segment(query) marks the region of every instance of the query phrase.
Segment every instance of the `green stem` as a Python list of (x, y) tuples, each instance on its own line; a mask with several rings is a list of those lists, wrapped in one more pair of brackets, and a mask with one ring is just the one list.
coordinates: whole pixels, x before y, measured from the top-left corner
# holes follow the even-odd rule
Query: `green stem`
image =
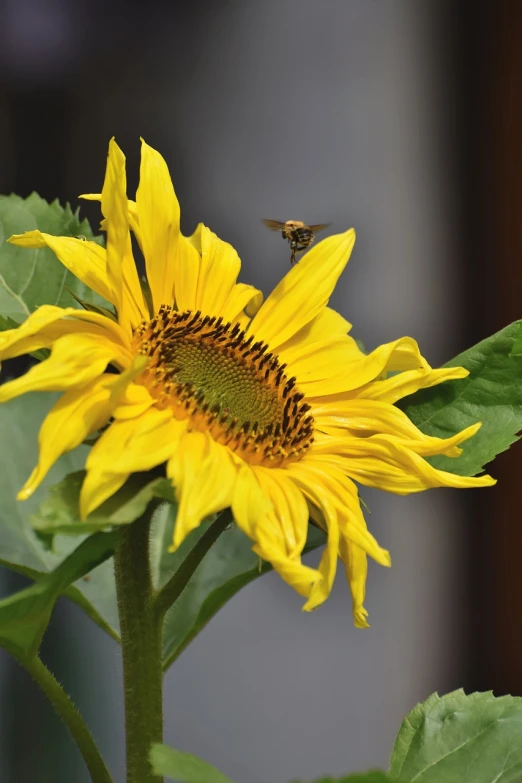
[(93, 783), (113, 783), (113, 780), (87, 726), (78, 710), (68, 695), (49, 670), (37, 656), (26, 658), (15, 654), (14, 651), (10, 650), (19, 663), (26, 669), (49, 699), (55, 710), (67, 727), (75, 741), (82, 755), (91, 776)]
[(187, 585), (193, 574), (209, 550), (219, 537), (233, 520), (230, 509), (224, 510), (199, 540), (170, 579), (157, 594), (155, 601), (155, 608), (158, 617), (162, 623), (166, 613), (179, 597)]
[(156, 783), (162, 779), (153, 775), (149, 762), (150, 745), (155, 742), (161, 743), (163, 732), (162, 677), (162, 623), (154, 609), (154, 590), (151, 577), (149, 550), (150, 522), (156, 506), (150, 505), (144, 515), (133, 523), (122, 527), (119, 533), (119, 540), (115, 555), (115, 573), (121, 635), (123, 666), (127, 759), (127, 783)]

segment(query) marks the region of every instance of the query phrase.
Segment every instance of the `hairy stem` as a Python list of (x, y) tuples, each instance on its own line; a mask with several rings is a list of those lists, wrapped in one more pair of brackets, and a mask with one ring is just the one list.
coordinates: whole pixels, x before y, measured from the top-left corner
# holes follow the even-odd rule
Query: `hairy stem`
[(57, 713), (64, 722), (76, 743), (89, 771), (93, 783), (113, 783), (113, 779), (110, 774), (87, 726), (74, 703), (43, 662), (36, 656), (28, 658), (19, 656), (10, 650), (14, 656), (33, 678), (48, 698)]
[(150, 522), (156, 506), (151, 504), (143, 516), (130, 525), (122, 526), (115, 555), (115, 573), (122, 646), (127, 758), (127, 783), (157, 783), (162, 779), (153, 775), (149, 762), (150, 745), (155, 742), (161, 743), (163, 732), (162, 676), (162, 620), (154, 609), (154, 590), (151, 577), (149, 551)]

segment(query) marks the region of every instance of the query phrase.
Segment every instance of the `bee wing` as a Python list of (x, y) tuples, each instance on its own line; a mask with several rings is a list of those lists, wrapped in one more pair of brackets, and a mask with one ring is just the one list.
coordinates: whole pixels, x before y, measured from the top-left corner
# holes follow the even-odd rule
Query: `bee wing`
[(314, 234), (330, 226), (331, 224), (327, 223), (329, 224), (320, 224), (310, 225), (311, 230)]
[(264, 225), (268, 228), (273, 231), (280, 231), (284, 228), (285, 224), (284, 222), (273, 220), (267, 219), (263, 219), (262, 221)]

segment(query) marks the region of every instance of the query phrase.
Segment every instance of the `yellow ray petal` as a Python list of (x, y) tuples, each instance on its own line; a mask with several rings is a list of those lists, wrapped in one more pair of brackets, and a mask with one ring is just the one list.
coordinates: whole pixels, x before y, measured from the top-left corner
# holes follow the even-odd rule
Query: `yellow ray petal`
[(106, 500), (114, 495), (125, 483), (129, 477), (131, 473), (111, 473), (107, 471), (94, 468), (87, 472), (80, 493), (80, 516), (83, 521)]
[(87, 475), (82, 488), (80, 500), (80, 509), (83, 519), (116, 491), (119, 476), (123, 477), (120, 487), (131, 473), (149, 470), (167, 461), (175, 451), (184, 426), (174, 420), (170, 411), (160, 411), (152, 407), (136, 418), (113, 422), (92, 448), (86, 463)]
[(176, 265), (176, 254), (180, 231), (180, 210), (166, 162), (161, 155), (142, 140), (140, 178), (136, 199), (143, 253), (144, 253), (148, 280), (150, 286), (155, 313), (159, 309), (160, 304), (172, 304)]
[(177, 309), (181, 311), (188, 310), (198, 310), (196, 305), (200, 264), (200, 257), (196, 249), (189, 239), (185, 237), (180, 233), (178, 237), (175, 259), (175, 285), (174, 290), (176, 305)]
[(123, 262), (128, 249), (129, 239), (129, 232), (126, 187), (125, 157), (115, 141), (111, 139), (109, 149), (105, 178), (102, 193), (102, 212), (107, 220), (107, 272), (109, 283), (113, 293), (113, 301), (116, 305), (120, 322), (125, 329), (129, 326), (129, 314), (123, 298)]
[(312, 409), (316, 428), (320, 431), (340, 438), (344, 435), (359, 436), (363, 438), (378, 434), (390, 435), (421, 456), (429, 456), (437, 454), (444, 454), (448, 456), (458, 456), (461, 452), (457, 445), (473, 436), (481, 424), (475, 424), (451, 437), (446, 439), (424, 435), (403, 412), (393, 405), (379, 401), (355, 398), (351, 400), (313, 404)]
[(239, 257), (235, 249), (228, 243), (218, 238), (208, 227), (200, 222), (190, 240), (200, 255), (199, 270), (196, 298), (196, 309), (201, 311), (205, 315), (223, 315), (224, 305), (231, 295), (233, 291), (241, 265)]
[(310, 482), (307, 487), (307, 495), (320, 511), (325, 524), (327, 539), (326, 545), (318, 569), (323, 578), (314, 584), (307, 602), (303, 608), (307, 611), (312, 611), (325, 601), (331, 593), (336, 573), (340, 539), (338, 517), (337, 511), (333, 500), (323, 486)]
[(65, 308), (43, 305), (32, 314), (17, 328), (0, 332), (0, 359), (12, 358), (45, 347), (51, 346), (57, 339), (66, 334), (86, 334), (99, 337), (101, 341), (112, 340), (119, 351), (119, 363), (124, 366), (131, 361), (130, 345), (128, 336), (117, 323), (106, 317), (92, 312), (70, 308)]
[(88, 287), (113, 304), (117, 304), (113, 297), (113, 292), (107, 276), (106, 250), (94, 242), (70, 237), (56, 237), (36, 230), (11, 236), (8, 240), (11, 244), (28, 248), (37, 248), (48, 247), (53, 251), (61, 263)]
[(203, 519), (232, 505), (233, 495), (237, 472), (237, 467), (233, 462), (228, 449), (218, 444), (206, 432), (185, 432), (181, 438), (177, 449), (167, 464), (167, 474), (173, 482), (179, 505), (175, 524), (172, 550), (178, 547), (189, 533), (199, 525)]
[[(128, 210), (128, 215), (129, 225), (137, 240), (141, 249), (141, 236), (139, 224), (139, 217), (136, 202), (129, 199), (127, 200)], [(81, 194), (78, 198), (91, 201), (97, 201), (101, 202), (102, 196), (101, 192), (96, 194)], [(101, 226), (103, 230), (106, 230), (106, 219), (104, 219)]]
[[(122, 262), (122, 273), (123, 287), (122, 294), (125, 308), (129, 315), (130, 324), (134, 327), (142, 320), (150, 318), (148, 309), (139, 280), (136, 266), (132, 251), (130, 235), (128, 239)], [(141, 249), (141, 237), (136, 202), (127, 200), (129, 226), (135, 235)], [(79, 198), (94, 201), (102, 201), (102, 194), (81, 194)], [(108, 219), (104, 218), (101, 224), (102, 230), (107, 231)]]
[(141, 415), (152, 406), (156, 403), (148, 391), (144, 386), (137, 384), (130, 384), (126, 389), (118, 405), (113, 412), (113, 417), (120, 420), (135, 418)]
[(306, 543), (308, 528), (308, 508), (302, 492), (295, 485), (283, 469), (272, 469), (260, 467), (255, 467), (254, 472), (264, 493), (270, 500), (274, 508), (274, 512), (282, 531), (289, 557), (294, 558), (299, 558)]
[(120, 358), (120, 348), (114, 343), (89, 334), (66, 334), (53, 343), (51, 356), (33, 367), (24, 375), (4, 384), (0, 388), (0, 403), (30, 391), (63, 391), (70, 388), (84, 385), (103, 373), (110, 362)]
[(252, 286), (238, 282), (233, 288), (227, 299), (224, 303), (220, 312), (224, 322), (230, 322), (235, 323), (241, 316), (243, 312), (250, 318), (254, 316), (261, 306), (263, 301), (263, 296), (262, 292)]
[[(471, 488), (494, 485), (497, 481), (488, 475), (476, 477), (466, 477), (436, 469), (410, 449), (399, 443), (392, 437), (384, 435), (377, 435), (363, 440), (355, 438), (330, 439), (330, 443), (326, 446), (326, 440), (314, 444), (314, 459), (330, 466), (336, 466), (352, 478), (362, 484), (398, 494), (405, 495), (435, 487)], [(467, 432), (469, 437), (477, 429), (470, 427)]]
[(225, 302), (231, 293), (235, 284), (240, 270), (241, 264), (237, 251), (228, 243), (222, 240), (204, 224), (200, 222), (190, 240), (200, 255), (200, 270), (198, 280), (196, 306), (205, 314), (213, 315), (221, 311)]
[(273, 512), (273, 506), (269, 499), (262, 490), (250, 466), (244, 464), (239, 466), (232, 506), (233, 516), (238, 525), (251, 539), (255, 540), (255, 531), (258, 520)]
[(364, 550), (346, 538), (341, 538), (340, 547), (340, 556), (344, 563), (347, 580), (349, 585), (352, 597), (352, 608), (355, 628), (366, 628), (370, 626), (367, 620), (368, 613), (364, 606), (367, 573), (368, 569), (367, 560), (367, 556)]
[(284, 359), (288, 365), (287, 374), (297, 377), (299, 388), (310, 398), (320, 398), (324, 396), (347, 393), (359, 389), (399, 364), (407, 364), (421, 368), (428, 368), (427, 362), (421, 355), (416, 341), (408, 337), (404, 337), (379, 347), (367, 355), (362, 354), (351, 336), (346, 336), (314, 343), (293, 349), (291, 356), (285, 354)]
[[(302, 356), (305, 346), (311, 346), (318, 342), (330, 340), (347, 335), (352, 326), (345, 318), (331, 308), (326, 307), (311, 321), (286, 342), (278, 347), (278, 354), (282, 361), (287, 363)], [(350, 339), (350, 344), (355, 357), (360, 358), (364, 355), (358, 347), (355, 341)]]
[(39, 435), (39, 461), (28, 480), (18, 494), (18, 500), (24, 500), (31, 496), (48, 472), (61, 455), (75, 448), (82, 443), (85, 438), (105, 425), (111, 414), (112, 409), (117, 402), (111, 397), (112, 387), (119, 377), (114, 375), (103, 375), (79, 389), (74, 388), (65, 393), (50, 410), (43, 423)]
[(272, 504), (261, 488), (253, 470), (244, 463), (238, 471), (232, 507), (234, 518), (239, 527), (256, 543), (253, 549), (261, 558), (269, 562), (282, 578), (301, 595), (308, 596), (313, 585), (322, 578), (318, 571), (303, 565), (299, 559), (289, 557), (286, 550), (286, 543)]
[(427, 388), (446, 381), (462, 379), (469, 375), (469, 371), (461, 367), (454, 367), (450, 368), (410, 370), (382, 380), (377, 380), (357, 390), (356, 397), (361, 398), (378, 400), (392, 404), (422, 388)]
[(375, 561), (384, 566), (389, 566), (391, 562), (389, 552), (381, 547), (368, 530), (361, 511), (357, 490), (353, 482), (343, 472), (335, 458), (318, 458), (314, 456), (300, 462), (291, 464), (288, 468), (289, 473), (304, 493), (305, 497), (317, 507), (321, 508), (319, 497), (322, 493), (328, 496), (335, 506), (337, 515), (337, 523), (340, 527), (343, 536), (348, 538), (363, 548)]
[(290, 270), (266, 300), (253, 320), (252, 329), (257, 339), (268, 343), (271, 349), (275, 349), (287, 341), (301, 329), (309, 323), (325, 308), (337, 281), (348, 261), (355, 241), (355, 233), (353, 229), (345, 233), (329, 237), (323, 240), (314, 247)]
[[(337, 487), (343, 487), (335, 493), (338, 503), (341, 498), (342, 506), (338, 509), (341, 535), (339, 545), (339, 554), (345, 565), (345, 571), (352, 597), (352, 608), (355, 626), (359, 628), (369, 627), (367, 620), (368, 613), (364, 607), (365, 590), (367, 571), (367, 552), (365, 548), (360, 546), (354, 542), (352, 533), (354, 525), (360, 528), (367, 529), (358, 494), (357, 488), (354, 483), (347, 478), (336, 473)], [(381, 564), (390, 568), (391, 562), (389, 554), (386, 550), (382, 550), (385, 556)]]

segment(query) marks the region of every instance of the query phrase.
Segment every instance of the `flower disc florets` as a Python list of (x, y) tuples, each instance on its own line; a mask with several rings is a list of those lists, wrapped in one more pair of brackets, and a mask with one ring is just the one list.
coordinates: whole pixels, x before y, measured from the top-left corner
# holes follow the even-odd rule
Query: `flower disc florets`
[(264, 343), (246, 335), (239, 324), (224, 323), (222, 318), (217, 318), (190, 311), (178, 312), (165, 304), (151, 321), (141, 323), (135, 333), (135, 345), (138, 352), (149, 357), (149, 362), (140, 380), (162, 408), (170, 407), (177, 419), (190, 418), (193, 429), (209, 431), (215, 440), (229, 447), (251, 464), (279, 467), (302, 458), (313, 442), (313, 417), (309, 414), (310, 406), (303, 401), (304, 395), (295, 386), (296, 379), (286, 377), (285, 367)]

